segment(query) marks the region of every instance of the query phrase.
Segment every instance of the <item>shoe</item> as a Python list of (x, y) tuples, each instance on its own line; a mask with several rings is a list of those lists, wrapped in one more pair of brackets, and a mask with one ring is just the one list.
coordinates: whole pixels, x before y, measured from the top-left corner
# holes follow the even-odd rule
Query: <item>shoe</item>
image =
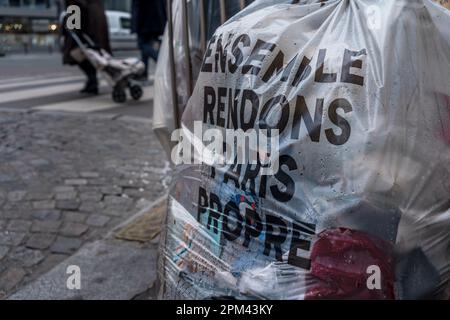
[(98, 95), (99, 93), (98, 85), (97, 84), (88, 82), (89, 83), (86, 83), (85, 87), (81, 90), (80, 91), (81, 94), (87, 94)]
[(137, 74), (134, 78), (133, 76), (134, 80), (142, 82), (147, 82), (148, 80), (148, 74), (142, 74), (138, 75)]
[(99, 90), (98, 87), (87, 87), (89, 88), (85, 88), (80, 91), (80, 93), (85, 94), (97, 95), (99, 94)]

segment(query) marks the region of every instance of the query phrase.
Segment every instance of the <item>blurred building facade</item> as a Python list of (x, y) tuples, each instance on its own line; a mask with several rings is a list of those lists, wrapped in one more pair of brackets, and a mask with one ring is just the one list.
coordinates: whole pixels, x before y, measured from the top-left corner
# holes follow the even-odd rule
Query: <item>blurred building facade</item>
[(58, 0), (0, 0), (0, 48), (6, 52), (18, 52), (16, 51), (28, 52), (36, 49), (53, 51), (55, 49), (58, 30), (58, 13), (60, 8), (60, 4)]
[[(27, 53), (31, 51), (53, 51), (57, 49), (59, 30), (58, 22), (60, 13), (64, 7), (64, 0), (0, 0), (0, 52), (23, 52)], [(106, 10), (126, 11), (131, 12), (131, 0), (104, 0)]]
[(130, 12), (131, 10), (131, 4), (132, 0), (104, 0), (104, 2), (106, 10), (112, 10)]

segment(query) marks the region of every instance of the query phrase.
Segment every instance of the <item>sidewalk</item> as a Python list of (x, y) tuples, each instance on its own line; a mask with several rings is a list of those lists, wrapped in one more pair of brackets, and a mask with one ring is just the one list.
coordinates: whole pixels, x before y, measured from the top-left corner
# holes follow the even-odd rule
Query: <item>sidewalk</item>
[[(158, 294), (157, 275), (157, 267), (159, 236), (161, 229), (161, 224), (166, 208), (167, 197), (164, 196), (145, 208), (130, 219), (107, 234), (105, 238), (85, 245), (76, 253), (56, 266), (51, 270), (12, 295), (7, 299), (14, 300), (68, 300), (72, 299), (83, 300), (141, 300), (156, 299)], [(71, 266), (79, 267), (79, 289), (68, 288), (67, 284), (69, 276), (67, 272)]]
[(110, 116), (37, 113), (2, 113), (0, 118), (0, 298), (6, 297), (50, 270), (82, 247), (98, 239), (102, 239), (107, 232), (165, 193), (169, 178), (169, 167), (158, 141), (152, 131), (150, 122), (125, 117), (116, 119)]

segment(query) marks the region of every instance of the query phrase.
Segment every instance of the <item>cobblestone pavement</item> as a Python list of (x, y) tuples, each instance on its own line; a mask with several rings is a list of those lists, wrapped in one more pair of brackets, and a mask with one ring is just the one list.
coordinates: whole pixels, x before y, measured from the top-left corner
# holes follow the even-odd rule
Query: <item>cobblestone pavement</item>
[(146, 201), (152, 201), (165, 193), (165, 185), (169, 178), (168, 163), (156, 137), (152, 133), (150, 123), (121, 118), (114, 120), (105, 117), (78, 115), (35, 113), (0, 113), (0, 298), (6, 296), (50, 269), (73, 253), (85, 243), (100, 238), (108, 230), (139, 210)]

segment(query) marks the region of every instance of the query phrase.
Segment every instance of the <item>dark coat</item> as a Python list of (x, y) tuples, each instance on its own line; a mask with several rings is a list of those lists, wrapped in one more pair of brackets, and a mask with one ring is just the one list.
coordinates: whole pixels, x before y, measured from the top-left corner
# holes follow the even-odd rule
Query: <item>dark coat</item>
[(132, 32), (141, 35), (148, 35), (159, 36), (163, 34), (167, 20), (166, 9), (166, 1), (162, 0), (133, 0), (132, 5)]
[[(111, 50), (109, 38), (109, 32), (107, 20), (102, 0), (66, 0), (66, 7), (72, 5), (77, 5), (80, 7), (81, 15), (81, 32), (88, 35), (98, 46), (111, 53)], [(65, 33), (63, 52), (63, 62), (66, 64), (78, 64), (70, 55), (70, 51), (71, 51), (78, 46), (73, 39)]]

